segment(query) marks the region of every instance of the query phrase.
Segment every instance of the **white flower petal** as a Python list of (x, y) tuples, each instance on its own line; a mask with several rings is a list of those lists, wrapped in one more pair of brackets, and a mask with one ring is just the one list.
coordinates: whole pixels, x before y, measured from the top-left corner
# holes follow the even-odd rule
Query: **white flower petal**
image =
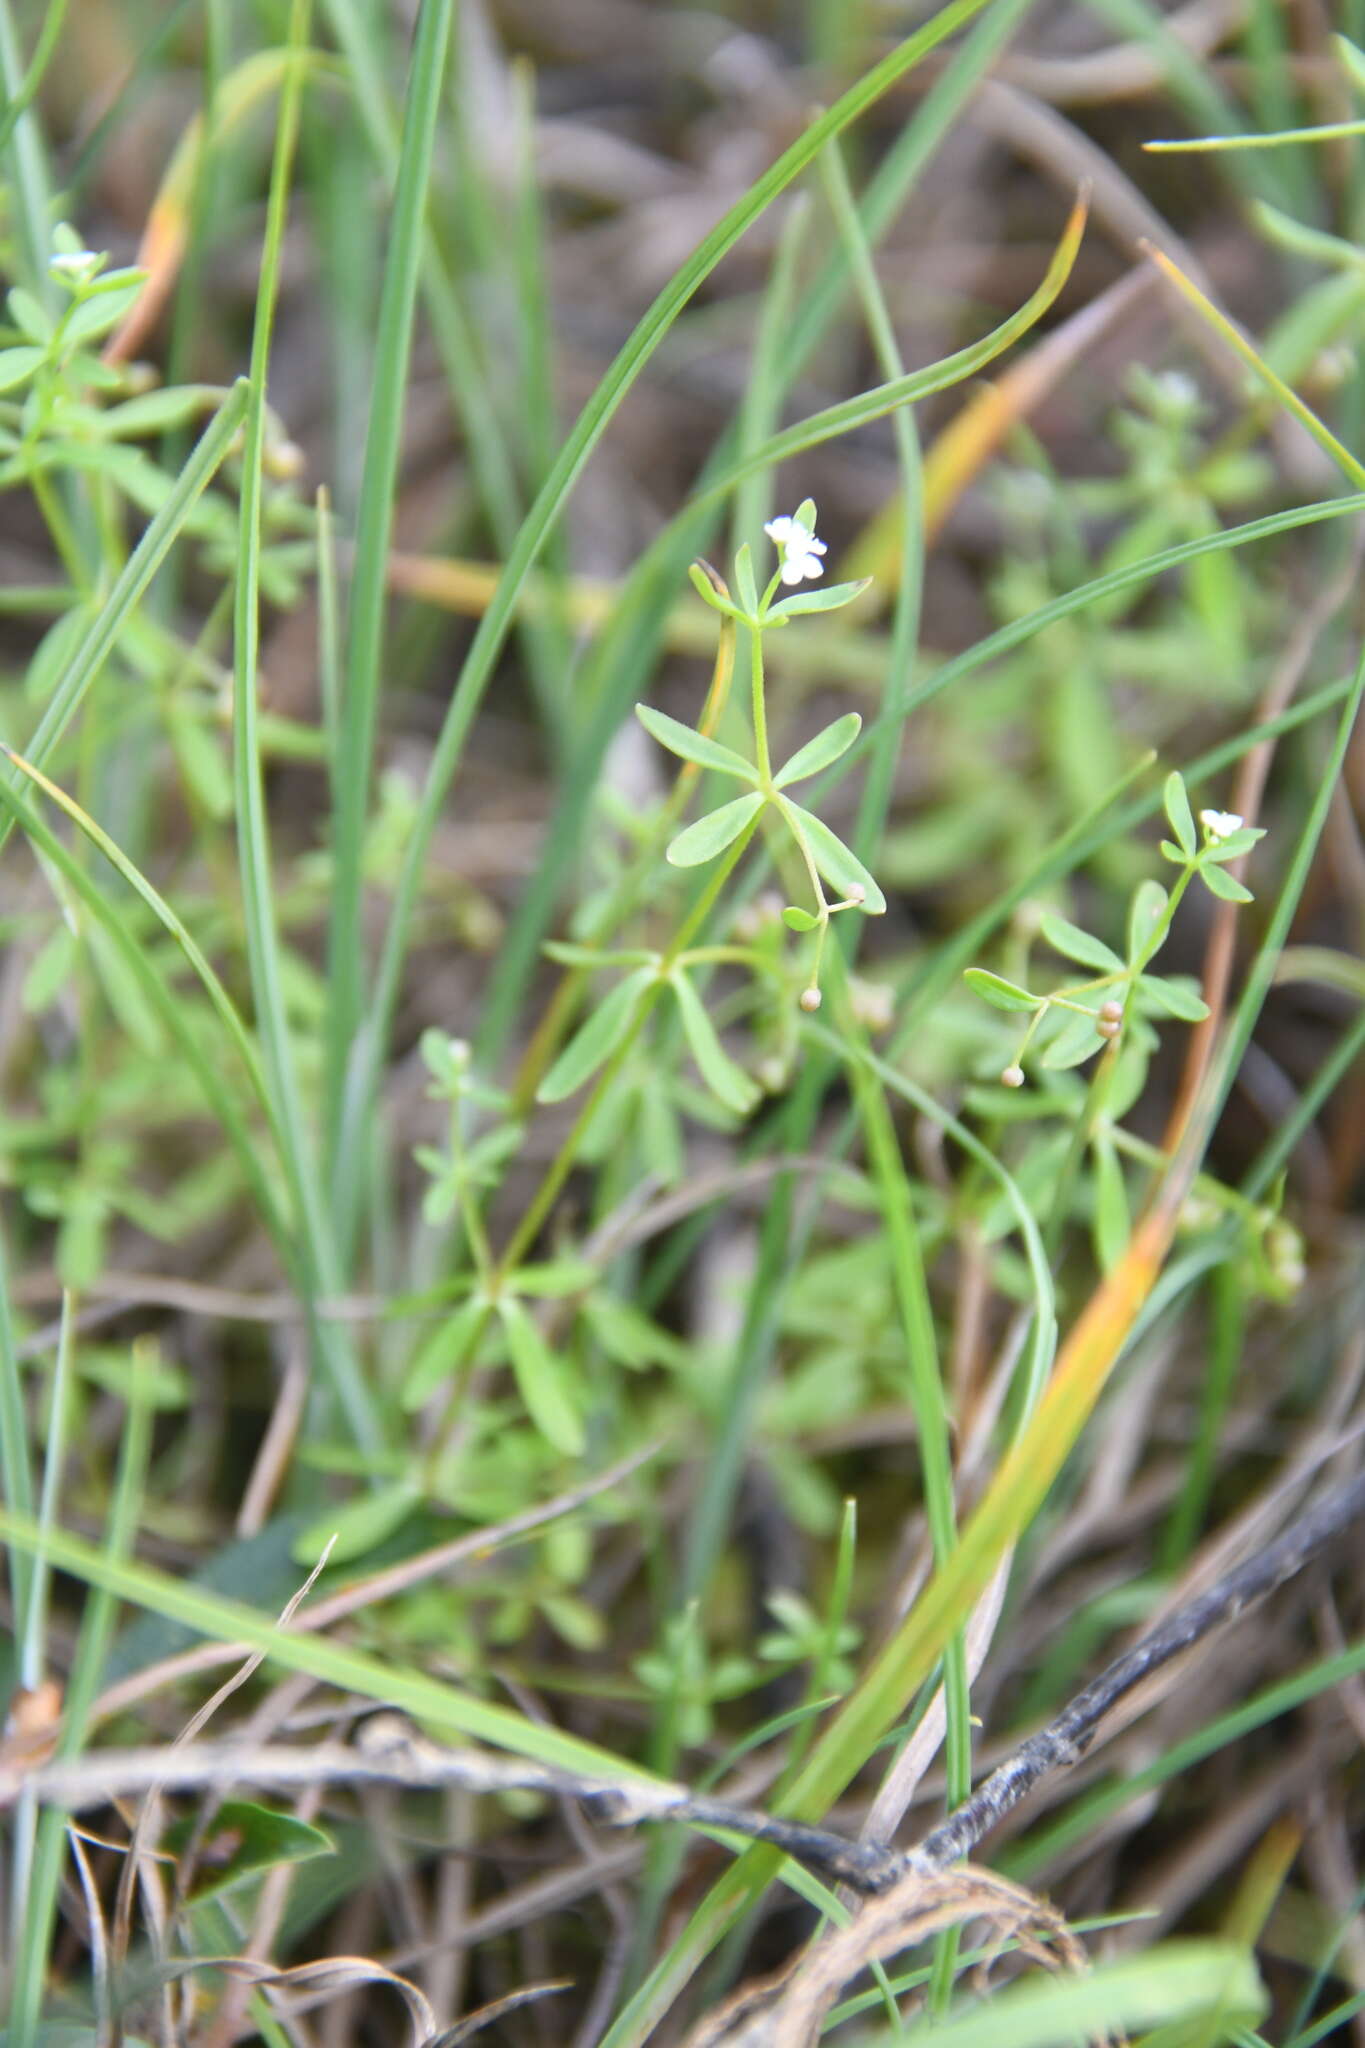
[(783, 515), (766, 522), (764, 530), (779, 551), (779, 573), (783, 585), (792, 586), (805, 580), (819, 577), (823, 572), (821, 559), (827, 552), (826, 544), (816, 538), (813, 530), (799, 517)]

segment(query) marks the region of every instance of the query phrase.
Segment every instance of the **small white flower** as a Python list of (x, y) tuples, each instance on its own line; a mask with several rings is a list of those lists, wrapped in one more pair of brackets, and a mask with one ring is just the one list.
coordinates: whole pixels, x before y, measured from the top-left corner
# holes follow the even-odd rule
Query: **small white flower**
[(821, 559), (827, 551), (826, 545), (815, 537), (813, 526), (805, 524), (801, 518), (783, 515), (767, 522), (764, 530), (781, 554), (780, 575), (784, 585), (796, 585), (806, 579), (816, 579), (824, 573)]
[(96, 275), (104, 259), (99, 253), (82, 249), (55, 253), (49, 258), (49, 268), (52, 273), (76, 283), (86, 283)]
[(1199, 817), (1208, 841), (1213, 844), (1222, 843), (1244, 827), (1244, 819), (1237, 814), (1209, 809), (1200, 811)]

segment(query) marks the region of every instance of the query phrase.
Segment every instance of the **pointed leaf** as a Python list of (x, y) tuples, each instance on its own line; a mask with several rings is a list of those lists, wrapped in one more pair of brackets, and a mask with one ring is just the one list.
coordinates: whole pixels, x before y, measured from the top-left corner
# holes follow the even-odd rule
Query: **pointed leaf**
[(757, 769), (734, 750), (702, 735), (692, 728), (645, 704), (636, 704), (636, 717), (650, 734), (673, 753), (716, 772), (756, 784), (758, 777)]
[(782, 808), (789, 821), (794, 823), (805, 838), (817, 870), (841, 897), (846, 897), (853, 888), (861, 887), (864, 892), (863, 910), (868, 914), (879, 915), (886, 911), (886, 899), (875, 879), (851, 851), (820, 818), (787, 799), (782, 799)]
[(1046, 910), (1040, 917), (1040, 928), (1044, 937), (1055, 951), (1067, 958), (1100, 971), (1120, 970), (1124, 964), (1117, 954), (1103, 942), (1066, 919)]
[(752, 550), (746, 544), (740, 548), (736, 557), (736, 588), (745, 617), (752, 619), (758, 613), (758, 597), (753, 566)]
[(419, 1343), (412, 1357), (402, 1388), (401, 1400), (404, 1410), (410, 1413), (422, 1407), (433, 1392), (457, 1373), (466, 1361), (470, 1347), (488, 1313), (488, 1303), (482, 1295), (473, 1295), (450, 1314), (441, 1318)]
[(569, 1377), (564, 1364), (551, 1350), (532, 1318), (514, 1298), (501, 1297), (497, 1309), (504, 1325), (517, 1386), (531, 1420), (551, 1445), (567, 1456), (580, 1456), (585, 1446), (585, 1435), (580, 1415), (570, 1393)]
[(1111, 1138), (1106, 1132), (1097, 1135), (1092, 1148), (1094, 1163), (1094, 1193), (1093, 1232), (1096, 1255), (1102, 1271), (1109, 1273), (1119, 1261), (1127, 1247), (1131, 1230), (1129, 1206), (1121, 1164)]
[(785, 764), (775, 778), (775, 787), (781, 788), (812, 775), (833, 763), (850, 747), (861, 729), (862, 719), (856, 712), (850, 712), (836, 720), (799, 749)]
[(644, 948), (607, 950), (568, 941), (546, 941), (542, 949), (547, 956), (560, 964), (592, 968), (624, 965), (633, 966), (655, 961), (660, 956)]
[(814, 587), (801, 591), (772, 605), (767, 614), (768, 621), (790, 618), (795, 615), (831, 611), (848, 605), (868, 587), (873, 579), (867, 578), (858, 581)]
[(738, 1116), (745, 1116), (757, 1105), (761, 1090), (725, 1052), (701, 1000), (685, 972), (679, 971), (670, 977), (670, 986), (677, 1000), (685, 1035), (697, 1066), (708, 1087), (725, 1106)]
[(698, 820), (673, 840), (667, 849), (666, 857), (670, 864), (682, 867), (698, 866), (714, 858), (734, 841), (758, 814), (767, 800), (761, 791), (753, 791), (724, 805)]
[(1194, 856), (1198, 843), (1193, 816), (1183, 779), (1177, 771), (1166, 778), (1164, 789), (1164, 809), (1179, 849), (1187, 858)]
[(1128, 956), (1130, 964), (1144, 957), (1169, 901), (1168, 892), (1156, 881), (1149, 879), (1142, 882), (1135, 891), (1130, 908), (1127, 935)]
[(688, 576), (700, 596), (714, 610), (733, 619), (743, 621), (744, 614), (717, 590), (699, 562), (693, 562), (689, 567)]
[(1038, 1007), (1041, 1000), (1025, 989), (988, 970), (973, 968), (964, 971), (963, 978), (977, 994), (997, 1008), (1008, 1011), (1030, 1011)]
[(322, 1830), (294, 1816), (251, 1801), (229, 1799), (216, 1806), (208, 1831), (200, 1836), (200, 1816), (188, 1816), (167, 1828), (161, 1840), (173, 1851), (185, 1847), (193, 1834), (198, 1840), (197, 1878), (190, 1895), (196, 1906), (220, 1894), (259, 1871), (335, 1852), (336, 1842)]
[(1041, 1056), (1040, 1065), (1051, 1070), (1062, 1070), (1080, 1064), (1091, 1056), (1105, 1043), (1096, 1030), (1092, 1020), (1074, 1015)]
[(1260, 840), (1266, 836), (1266, 828), (1244, 827), (1213, 843), (1206, 851), (1205, 859), (1220, 863), (1237, 859), (1249, 851)]
[(819, 921), (817, 916), (799, 906), (786, 906), (782, 912), (782, 919), (789, 929), (801, 933), (807, 933), (817, 928)]
[(509, 1274), (505, 1284), (509, 1292), (541, 1298), (561, 1297), (581, 1292), (592, 1287), (600, 1277), (598, 1267), (587, 1259), (566, 1258), (520, 1266)]
[(653, 966), (642, 966), (623, 979), (596, 1007), (557, 1058), (537, 1090), (537, 1100), (543, 1103), (557, 1102), (576, 1092), (608, 1059), (629, 1030), (637, 1004), (645, 988), (656, 978)]
[(1202, 880), (1213, 895), (1223, 900), (1236, 903), (1247, 903), (1254, 900), (1251, 891), (1216, 864), (1209, 863), (1201, 866), (1199, 871)]
[(1210, 1015), (1209, 1007), (1191, 982), (1144, 974), (1138, 981), (1138, 990), (1145, 1007), (1187, 1022), (1201, 1022)]
[(412, 1476), (380, 1487), (318, 1517), (296, 1538), (292, 1553), (297, 1561), (308, 1566), (316, 1563), (331, 1542), (328, 1564), (337, 1565), (367, 1556), (404, 1524), (422, 1498), (422, 1489)]
[(18, 345), (0, 350), (0, 391), (8, 390), (30, 378), (46, 357), (46, 351), (40, 347), (25, 345)]

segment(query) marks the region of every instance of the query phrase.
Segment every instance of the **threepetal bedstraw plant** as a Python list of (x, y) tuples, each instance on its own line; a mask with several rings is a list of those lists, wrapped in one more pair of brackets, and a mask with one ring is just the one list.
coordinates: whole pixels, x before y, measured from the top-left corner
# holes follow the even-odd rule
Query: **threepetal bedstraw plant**
[(779, 589), (821, 577), (826, 545), (815, 536), (816, 505), (807, 498), (793, 515), (769, 520), (764, 529), (778, 551), (778, 564), (761, 596), (757, 593), (751, 549), (741, 547), (734, 563), (738, 603), (697, 563), (690, 576), (704, 602), (748, 628), (751, 650), (753, 761), (643, 704), (635, 713), (649, 732), (676, 755), (743, 784), (747, 792), (702, 817), (671, 841), (666, 856), (674, 866), (689, 867), (707, 863), (755, 825), (765, 810), (774, 809), (794, 839), (811, 884), (814, 911), (793, 905), (783, 910), (783, 919), (793, 931), (818, 933), (809, 981), (800, 998), (805, 1010), (820, 1007), (819, 967), (830, 916), (849, 907), (880, 915), (886, 908), (884, 895), (868, 870), (823, 821), (784, 794), (793, 784), (826, 769), (850, 748), (862, 727), (858, 713), (846, 713), (801, 747), (774, 774), (769, 755), (762, 637), (802, 613), (833, 611), (849, 603), (866, 587), (866, 582), (831, 585), (775, 601)]
[(1251, 892), (1226, 871), (1226, 864), (1241, 858), (1265, 833), (1246, 826), (1240, 815), (1209, 809), (1200, 811), (1201, 843), (1182, 777), (1176, 772), (1166, 778), (1163, 803), (1173, 839), (1161, 842), (1161, 855), (1179, 870), (1170, 892), (1150, 878), (1139, 885), (1130, 906), (1125, 959), (1097, 937), (1046, 911), (1039, 920), (1040, 933), (1057, 954), (1097, 971), (1094, 978), (1041, 995), (988, 970), (973, 967), (963, 976), (970, 986), (997, 1009), (1029, 1013), (1029, 1022), (1014, 1058), (999, 1076), (1007, 1087), (1021, 1087), (1026, 1079), (1022, 1060), (1040, 1034), (1066, 1019), (1041, 1054), (1040, 1065), (1053, 1070), (1080, 1065), (1107, 1042), (1118, 1040), (1132, 1014), (1200, 1023), (1209, 1011), (1190, 978), (1159, 976), (1148, 971), (1150, 963), (1165, 942), (1181, 898), (1196, 875), (1218, 899), (1238, 903), (1251, 902)]
[[(761, 1090), (724, 1050), (690, 977), (690, 969), (724, 962), (747, 965), (760, 974), (772, 968), (755, 950), (732, 944), (695, 944), (730, 874), (766, 813), (775, 815), (796, 847), (810, 884), (813, 908), (789, 904), (781, 914), (791, 931), (816, 934), (810, 973), (798, 1000), (807, 1012), (820, 1007), (819, 971), (830, 918), (843, 910), (884, 913), (886, 900), (873, 876), (823, 820), (793, 801), (790, 786), (829, 767), (849, 750), (862, 727), (858, 713), (845, 713), (773, 770), (769, 747), (763, 653), (764, 636), (804, 613), (833, 611), (849, 603), (867, 586), (863, 581), (807, 590), (795, 587), (822, 576), (825, 544), (816, 537), (816, 506), (806, 499), (793, 515), (770, 520), (764, 529), (778, 551), (777, 565), (760, 596), (749, 545), (741, 546), (735, 561), (735, 596), (712, 568), (697, 562), (689, 573), (700, 596), (723, 617), (721, 674), (730, 675), (724, 636), (747, 629), (751, 658), (753, 758), (643, 704), (635, 712), (648, 733), (687, 764), (683, 777), (705, 770), (741, 785), (743, 793), (711, 810), (670, 840), (665, 857), (676, 868), (700, 867), (726, 856), (666, 950), (601, 950), (595, 946), (555, 943), (546, 950), (573, 968), (625, 967), (628, 971), (588, 1016), (554, 1062), (537, 1091), (539, 1101), (561, 1101), (596, 1075), (600, 1089), (614, 1066), (625, 1059), (654, 1001), (666, 991), (673, 998), (694, 1060), (711, 1094), (732, 1114), (745, 1115), (758, 1101)], [(714, 688), (702, 724), (719, 716), (723, 694)], [(685, 801), (686, 782), (680, 779), (674, 802)], [(778, 598), (784, 585), (795, 594)]]

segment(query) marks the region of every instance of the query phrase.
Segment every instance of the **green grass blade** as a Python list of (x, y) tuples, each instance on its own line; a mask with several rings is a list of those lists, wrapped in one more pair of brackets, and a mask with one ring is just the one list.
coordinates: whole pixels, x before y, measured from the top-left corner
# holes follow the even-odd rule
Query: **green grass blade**
[(296, 1076), (281, 971), (260, 747), (258, 687), (262, 483), (267, 414), (266, 387), (291, 173), (300, 115), (309, 0), (293, 0), (289, 26), (290, 63), (281, 95), (252, 348), (242, 466), (238, 567), (234, 598), (234, 789), (246, 948), (267, 1081), (302, 1236), (302, 1277), (306, 1304), (331, 1391), (358, 1446), (378, 1450), (385, 1435), (378, 1406), (361, 1373), (350, 1333), (342, 1326), (316, 1317), (316, 1298), (339, 1291), (338, 1265), (323, 1202), (318, 1164), (310, 1146)]
[[(363, 1008), (366, 968), (362, 945), (362, 867), (373, 759), (387, 598), (387, 564), (393, 528), (400, 447), (422, 247), (426, 202), (452, 22), (452, 0), (423, 0), (414, 37), (397, 178), (378, 316), (373, 390), (365, 450), (347, 620), (347, 653), (333, 777), (332, 892), (328, 945), (327, 1108), (330, 1155), (339, 1152), (347, 1061)], [(338, 1220), (338, 1236), (347, 1243), (354, 1202), (344, 1205)]]
[[(38, 2037), (44, 1987), (50, 1960), (68, 1821), (60, 1810), (49, 1808), (38, 1817), (32, 1869), (27, 1888), (19, 1904), (24, 1923), (15, 1949), (7, 2048), (29, 2048)], [(113, 1572), (127, 1568), (137, 1529), (152, 1437), (152, 1410), (134, 1354), (135, 1364), (103, 1550), (86, 1546), (102, 1567)], [(82, 1616), (78, 1643), (65, 1688), (57, 1757), (69, 1758), (80, 1751), (112, 1638), (117, 1602), (113, 1589), (94, 1582)], [(64, 1539), (56, 1528), (35, 1524), (36, 1546), (29, 1545), (29, 1555), (55, 1565), (54, 1550)]]

